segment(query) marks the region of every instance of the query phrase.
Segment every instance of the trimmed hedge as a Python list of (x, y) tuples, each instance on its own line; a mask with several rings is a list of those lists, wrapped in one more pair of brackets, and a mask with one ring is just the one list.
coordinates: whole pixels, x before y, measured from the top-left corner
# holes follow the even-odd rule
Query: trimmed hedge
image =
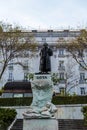
[(32, 98), (30, 97), (26, 98), (0, 98), (0, 106), (29, 106), (31, 104), (32, 100)]
[(87, 104), (87, 96), (61, 96), (63, 97), (59, 96), (55, 96), (57, 97), (53, 97), (52, 102), (56, 105), (70, 104)]
[[(87, 104), (87, 96), (66, 96), (68, 97), (64, 96), (66, 97), (62, 96), (64, 97), (60, 96), (55, 96), (55, 98), (54, 96), (52, 100), (53, 104), (57, 105), (68, 104)], [(32, 102), (32, 98), (31, 97), (27, 97), (25, 98), (0, 98), (0, 106), (29, 106)]]

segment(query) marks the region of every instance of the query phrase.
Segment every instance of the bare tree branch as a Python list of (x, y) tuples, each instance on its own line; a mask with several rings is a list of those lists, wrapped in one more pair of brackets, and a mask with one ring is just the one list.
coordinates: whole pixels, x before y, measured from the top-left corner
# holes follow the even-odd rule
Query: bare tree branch
[[(19, 57), (22, 57), (24, 53), (25, 55), (25, 53), (30, 50), (34, 51), (37, 45), (35, 41), (33, 36), (31, 34), (23, 32), (22, 33), (21, 28), (17, 27), (13, 27), (13, 29), (11, 25), (11, 27), (7, 24), (5, 24), (1, 23), (0, 28), (0, 65), (2, 68), (0, 71), (0, 78), (1, 80), (2, 76), (8, 65), (11, 60)], [(19, 64), (23, 66), (21, 63)]]

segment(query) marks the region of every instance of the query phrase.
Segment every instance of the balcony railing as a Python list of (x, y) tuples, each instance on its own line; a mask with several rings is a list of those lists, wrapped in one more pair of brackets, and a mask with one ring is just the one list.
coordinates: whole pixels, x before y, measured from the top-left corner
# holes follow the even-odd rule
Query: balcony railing
[(79, 70), (82, 71), (86, 70), (82, 67), (80, 66), (79, 66)]
[(12, 82), (14, 80), (9, 78), (8, 81), (8, 82)]
[(29, 67), (27, 66), (23, 66), (23, 70), (28, 70)]
[(59, 82), (61, 84), (65, 84), (65, 79), (60, 79)]
[(65, 57), (65, 54), (58, 54), (58, 57)]
[(84, 80), (79, 80), (79, 84), (85, 84), (86, 82), (85, 78)]
[(13, 70), (13, 66), (9, 66), (8, 68), (9, 70)]
[(59, 65), (58, 70), (62, 70), (60, 71), (65, 70), (65, 66), (60, 66)]

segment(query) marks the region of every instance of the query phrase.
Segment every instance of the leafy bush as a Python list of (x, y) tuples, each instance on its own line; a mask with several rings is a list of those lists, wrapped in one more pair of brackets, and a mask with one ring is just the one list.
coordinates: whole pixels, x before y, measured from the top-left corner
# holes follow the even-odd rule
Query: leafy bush
[(33, 80), (34, 78), (34, 74), (33, 73), (29, 73), (29, 80)]
[(5, 108), (0, 108), (0, 130), (6, 130), (7, 128), (13, 121), (14, 120), (17, 113), (15, 109)]
[(87, 106), (84, 106), (81, 111), (83, 112), (84, 119), (85, 123), (86, 126), (87, 124)]
[(4, 91), (3, 86), (1, 90), (0, 88), (0, 97)]
[(55, 85), (59, 82), (58, 73), (53, 73), (51, 76), (51, 78), (53, 82), (54, 86)]

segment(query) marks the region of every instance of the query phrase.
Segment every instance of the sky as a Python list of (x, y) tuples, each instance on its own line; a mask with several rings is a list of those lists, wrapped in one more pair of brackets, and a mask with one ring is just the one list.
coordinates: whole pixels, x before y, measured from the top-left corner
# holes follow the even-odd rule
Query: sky
[(0, 0), (0, 21), (7, 22), (11, 24), (19, 25), (26, 28), (31, 29), (29, 30), (36, 29), (67, 29), (78, 28), (83, 28), (87, 27), (87, 0)]

